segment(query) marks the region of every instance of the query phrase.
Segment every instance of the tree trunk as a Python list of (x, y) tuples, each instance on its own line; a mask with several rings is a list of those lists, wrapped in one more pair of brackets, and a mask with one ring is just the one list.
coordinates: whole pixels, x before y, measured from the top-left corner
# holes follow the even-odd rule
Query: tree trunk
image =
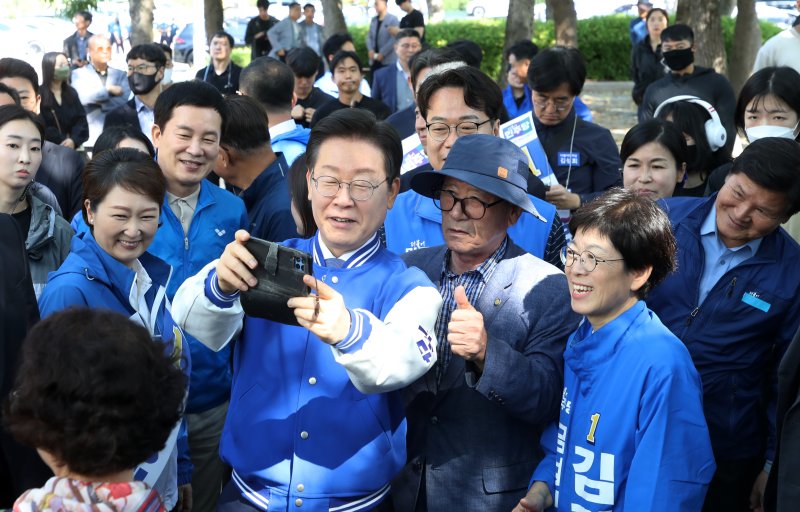
[(325, 38), (327, 38), (334, 34), (347, 33), (347, 28), (342, 9), (342, 0), (322, 0), (323, 14), (325, 22), (324, 31)]
[(761, 44), (761, 32), (756, 13), (754, 0), (737, 0), (738, 12), (734, 31), (731, 58), (731, 62), (729, 78), (734, 91), (737, 95), (749, 76), (755, 61), (756, 56)]
[(153, 18), (154, 0), (129, 0), (129, 6), (131, 21), (131, 30), (130, 34), (131, 46), (153, 42)]
[(204, 8), (205, 26), (206, 40), (210, 43), (211, 36), (215, 33), (223, 29), (223, 11), (222, 0), (204, 0)]
[(444, 0), (427, 0), (428, 10), (428, 23), (432, 23), (439, 22), (444, 20), (445, 13), (444, 6)]
[(718, 73), (727, 74), (726, 52), (722, 32), (721, 19), (719, 9), (721, 0), (705, 0), (701, 2), (691, 2), (690, 17), (692, 21), (691, 26), (695, 34), (695, 62), (700, 65), (714, 68)]
[(719, 11), (722, 16), (731, 16), (734, 8), (737, 6), (737, 0), (720, 0), (720, 6)]
[(691, 14), (691, 0), (678, 0), (676, 8), (676, 13), (675, 17), (676, 23), (690, 24)]
[(577, 18), (573, 0), (548, 0), (548, 3), (552, 10), (552, 14), (555, 28), (555, 34), (556, 44), (576, 48), (578, 47), (577, 32)]
[[(533, 35), (533, 29), (534, 19), (532, 14), (534, 6), (535, 0), (511, 0), (509, 6), (506, 22), (504, 49), (503, 57), (505, 58), (507, 50), (515, 43), (522, 40), (531, 40)], [(498, 81), (502, 89), (507, 83), (507, 79), (504, 62), (502, 66)]]

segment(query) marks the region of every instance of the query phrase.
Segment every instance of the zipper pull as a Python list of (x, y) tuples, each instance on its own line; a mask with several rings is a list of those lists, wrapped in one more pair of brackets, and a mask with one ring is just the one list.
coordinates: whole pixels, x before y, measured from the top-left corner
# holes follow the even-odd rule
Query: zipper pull
[(185, 250), (188, 250), (189, 248), (189, 242), (188, 237), (185, 236), (184, 239), (184, 246)]
[(686, 325), (689, 326), (698, 313), (701, 306), (697, 306), (690, 314), (690, 316), (687, 320)]
[(736, 282), (737, 277), (734, 277), (728, 289), (727, 296), (728, 298), (732, 297)]

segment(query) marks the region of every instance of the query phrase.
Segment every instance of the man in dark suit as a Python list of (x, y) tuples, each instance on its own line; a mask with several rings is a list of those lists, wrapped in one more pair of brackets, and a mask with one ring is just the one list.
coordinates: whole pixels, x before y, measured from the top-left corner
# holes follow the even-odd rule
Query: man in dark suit
[(374, 73), (372, 88), (372, 97), (385, 103), (393, 114), (414, 104), (414, 92), (411, 88), (409, 62), (412, 56), (422, 50), (421, 39), (418, 32), (412, 29), (405, 29), (398, 32), (394, 47), (397, 60), (395, 64), (383, 67)]
[(77, 31), (65, 39), (63, 43), (63, 51), (67, 56), (70, 61), (72, 69), (83, 67), (88, 63), (87, 52), (89, 38), (93, 37), (93, 33), (88, 31), (88, 27), (92, 24), (92, 14), (87, 11), (78, 11), (72, 19)]
[(559, 269), (525, 252), (508, 237), (507, 231), (524, 211), (536, 214), (527, 192), (528, 159), (513, 143), (485, 133), (456, 138), (442, 169), (418, 173), (411, 181), (412, 189), (431, 198), (442, 213), (442, 227), (446, 245), (406, 253), (403, 257), (408, 266), (417, 266), (437, 285), (444, 300), (436, 324), (438, 361), (432, 370), (405, 390), (408, 430), (408, 463), (391, 485), (396, 511), (511, 510), (527, 488), (531, 472), (541, 457), (539, 439), (543, 427), (557, 416), (562, 388), (562, 355), (568, 335), (577, 327), (578, 317), (572, 312), (566, 278)]

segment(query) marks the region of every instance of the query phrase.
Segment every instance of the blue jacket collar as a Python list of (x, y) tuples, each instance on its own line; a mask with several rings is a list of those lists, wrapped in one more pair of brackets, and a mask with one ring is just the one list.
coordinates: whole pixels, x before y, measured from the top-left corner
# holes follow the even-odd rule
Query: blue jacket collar
[(593, 333), (592, 326), (585, 317), (577, 330), (570, 336), (564, 356), (565, 363), (575, 374), (585, 378), (591, 376), (594, 371), (608, 362), (611, 356), (616, 352), (627, 331), (635, 324), (646, 320), (643, 316), (649, 314), (644, 302), (640, 300), (616, 318)]
[[(362, 266), (371, 260), (374, 256), (380, 252), (381, 246), (380, 239), (377, 233), (364, 245), (360, 248), (346, 260), (342, 268), (354, 268)], [(314, 264), (322, 267), (326, 266), (324, 254), (320, 245), (319, 236), (319, 232), (313, 236), (313, 252)]]

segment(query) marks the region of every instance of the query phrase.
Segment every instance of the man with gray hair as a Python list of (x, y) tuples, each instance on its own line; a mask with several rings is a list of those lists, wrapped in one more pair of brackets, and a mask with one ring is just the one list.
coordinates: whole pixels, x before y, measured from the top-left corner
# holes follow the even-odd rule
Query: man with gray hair
[(431, 199), (442, 214), (442, 230), (446, 244), (404, 254), (404, 261), (423, 270), (440, 291), (444, 300), (436, 321), (437, 359), (434, 369), (404, 390), (408, 423), (408, 464), (392, 484), (395, 510), (511, 510), (527, 490), (530, 472), (541, 455), (539, 439), (544, 426), (556, 417), (562, 388), (562, 355), (568, 335), (577, 327), (578, 318), (572, 311), (565, 275), (557, 268), (525, 252), (508, 236), (508, 230), (524, 211), (537, 216), (536, 208), (527, 194), (528, 157), (511, 142), (485, 133), (456, 138), (442, 168), (419, 173), (410, 182), (416, 192)]

